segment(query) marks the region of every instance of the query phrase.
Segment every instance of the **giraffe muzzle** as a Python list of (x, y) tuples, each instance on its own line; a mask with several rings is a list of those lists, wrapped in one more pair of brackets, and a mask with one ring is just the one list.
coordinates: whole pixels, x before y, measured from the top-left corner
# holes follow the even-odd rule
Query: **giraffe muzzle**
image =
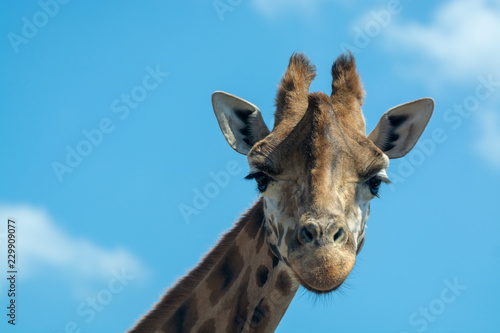
[(347, 226), (339, 222), (323, 223), (309, 221), (296, 228), (296, 235), (291, 241), (289, 246), (288, 255), (290, 265), (302, 285), (307, 289), (316, 293), (328, 293), (338, 288), (345, 280), (351, 271), (355, 263), (356, 251), (354, 247), (353, 238)]

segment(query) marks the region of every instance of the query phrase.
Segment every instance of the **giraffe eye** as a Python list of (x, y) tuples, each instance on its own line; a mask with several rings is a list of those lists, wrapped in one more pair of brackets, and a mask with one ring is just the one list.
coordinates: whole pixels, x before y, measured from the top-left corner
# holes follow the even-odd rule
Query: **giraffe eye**
[(245, 177), (247, 179), (255, 179), (257, 183), (257, 187), (259, 191), (259, 192), (263, 193), (266, 190), (269, 183), (272, 179), (269, 176), (262, 172), (255, 172), (257, 173), (252, 173)]
[(378, 177), (373, 177), (368, 181), (368, 185), (371, 193), (372, 195), (377, 196), (378, 194), (381, 183), (381, 179)]

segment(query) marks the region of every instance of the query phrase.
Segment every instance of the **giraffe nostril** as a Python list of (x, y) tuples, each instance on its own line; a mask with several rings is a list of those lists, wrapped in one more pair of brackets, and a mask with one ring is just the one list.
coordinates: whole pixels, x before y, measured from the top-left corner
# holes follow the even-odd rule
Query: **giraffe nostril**
[(299, 240), (302, 244), (307, 244), (313, 242), (314, 238), (314, 236), (312, 232), (311, 231), (309, 226), (305, 226), (300, 230), (299, 237), (298, 236)]
[(335, 233), (333, 237), (333, 241), (334, 243), (339, 245), (343, 245), (343, 244), (347, 237), (346, 238), (346, 233), (343, 227), (339, 227), (337, 231)]

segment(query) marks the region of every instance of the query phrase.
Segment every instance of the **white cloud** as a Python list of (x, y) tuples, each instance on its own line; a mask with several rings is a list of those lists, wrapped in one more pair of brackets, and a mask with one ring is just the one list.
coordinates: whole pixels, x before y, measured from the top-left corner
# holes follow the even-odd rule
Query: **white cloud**
[(319, 6), (325, 3), (330, 2), (346, 2), (346, 0), (253, 0), (252, 5), (260, 12), (265, 16), (270, 17), (285, 13), (293, 12), (300, 13), (304, 15), (309, 16), (317, 12)]
[(448, 2), (437, 9), (430, 23), (420, 23), (416, 22), (408, 23), (394, 22), (388, 27), (387, 36), (388, 45), (395, 50), (404, 50), (420, 56), (422, 60), (430, 62), (421, 67), (429, 68), (425, 75), (431, 74), (432, 79), (436, 79), (436, 74), (440, 74), (438, 78), (451, 81), (474, 79), (477, 75), (491, 73), (500, 74), (500, 64), (498, 60), (500, 52), (500, 39), (498, 35), (500, 28), (500, 5), (487, 0), (456, 0)]
[(68, 280), (68, 284), (75, 294), (81, 295), (89, 291), (90, 285), (108, 280), (113, 271), (119, 272), (124, 270), (139, 280), (145, 278), (147, 274), (146, 268), (131, 254), (127, 250), (118, 248), (110, 249), (100, 246), (89, 240), (72, 236), (60, 228), (51, 216), (45, 210), (26, 205), (9, 205), (0, 203), (0, 220), (5, 227), (0, 244), (5, 244), (6, 228), (5, 224), (8, 218), (14, 218), (17, 224), (17, 238), (18, 268), (23, 277), (33, 278), (42, 272), (52, 271)]
[(478, 141), (474, 145), (475, 150), (492, 165), (500, 169), (500, 115), (496, 112), (489, 110), (484, 110), (478, 114), (480, 136)]

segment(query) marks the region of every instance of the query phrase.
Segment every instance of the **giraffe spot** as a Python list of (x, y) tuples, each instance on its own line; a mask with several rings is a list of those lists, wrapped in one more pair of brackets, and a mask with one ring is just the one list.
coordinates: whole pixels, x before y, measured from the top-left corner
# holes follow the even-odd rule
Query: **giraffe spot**
[(252, 332), (264, 332), (267, 325), (269, 321), (271, 314), (270, 309), (266, 302), (264, 298), (262, 298), (258, 305), (255, 307), (250, 324), (250, 327), (253, 329)]
[(262, 265), (260, 265), (256, 273), (256, 278), (257, 286), (259, 287), (263, 287), (263, 285), (267, 282), (269, 271), (269, 270), (266, 266)]
[(249, 300), (248, 297), (248, 286), (251, 268), (249, 266), (244, 275), (244, 279), (243, 279), (237, 292), (236, 304), (234, 308), (234, 312), (233, 315), (234, 321), (229, 323), (226, 330), (227, 333), (241, 332), (244, 330), (248, 315)]
[(272, 262), (273, 268), (277, 266), (279, 262), (279, 258), (275, 256), (273, 256)]
[(283, 271), (281, 271), (278, 275), (275, 286), (278, 291), (284, 296), (288, 296), (291, 292), (292, 282), (291, 278), (287, 272)]
[[(268, 244), (268, 245), (271, 251), (275, 257), (279, 260), (281, 257), (279, 250), (275, 244), (269, 243)], [(274, 262), (274, 258), (273, 261), (273, 267), (275, 267)], [(277, 263), (276, 264), (277, 266)]]
[[(272, 266), (273, 268), (277, 266), (279, 262), (279, 258), (272, 252), (271, 248), (271, 244), (267, 244), (269, 245), (268, 248), (269, 248), (268, 253), (269, 255), (272, 259)], [(276, 249), (276, 250), (278, 249), (274, 246)]]
[(212, 318), (203, 323), (201, 327), (199, 329), (197, 333), (215, 333), (215, 320), (216, 319)]
[(209, 298), (212, 305), (215, 306), (225, 292), (227, 292), (231, 286), (240, 274), (244, 264), (243, 259), (239, 251), (237, 246), (233, 245), (226, 254), (214, 267), (208, 278), (208, 288), (211, 292)]
[(178, 332), (179, 333), (190, 331), (193, 327), (198, 319), (198, 315), (196, 307), (196, 300), (192, 295), (181, 305), (170, 319), (164, 324), (162, 328), (165, 332), (170, 333)]

